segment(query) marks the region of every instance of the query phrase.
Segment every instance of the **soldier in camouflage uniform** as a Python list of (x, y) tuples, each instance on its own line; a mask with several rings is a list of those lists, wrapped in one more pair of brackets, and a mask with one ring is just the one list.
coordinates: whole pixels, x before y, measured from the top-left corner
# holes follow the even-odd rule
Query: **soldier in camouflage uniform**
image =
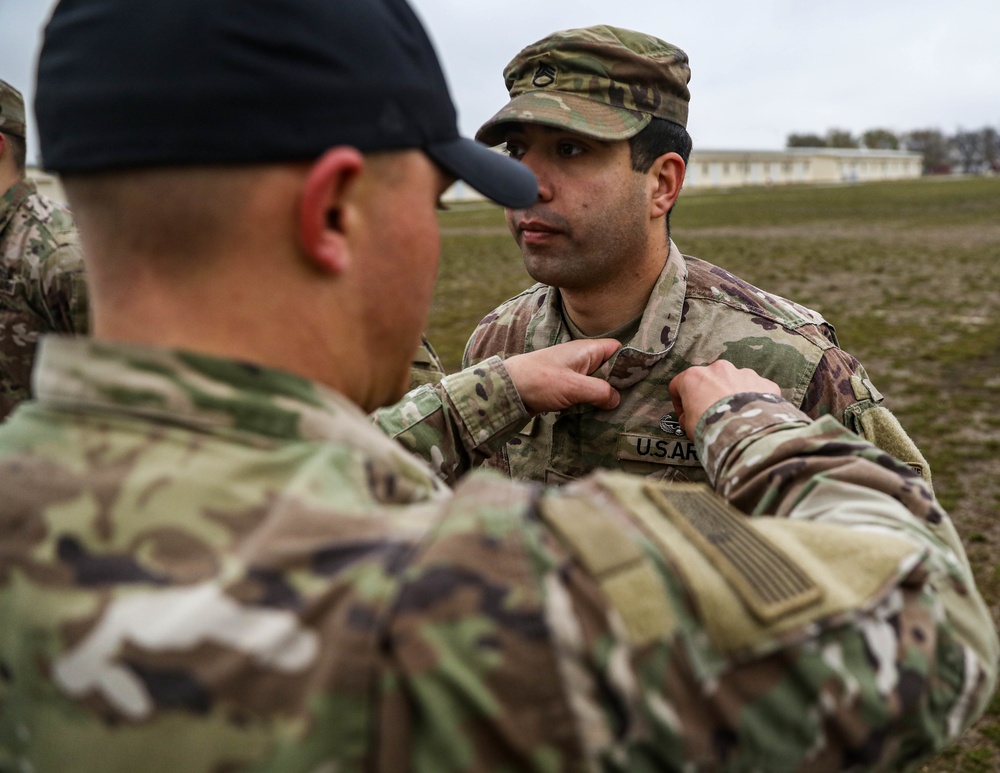
[(78, 334), (87, 333), (87, 301), (82, 257), (75, 225), (68, 210), (38, 192), (35, 183), (25, 178), (26, 132), (24, 102), (19, 91), (0, 79), (0, 192), (0, 296), (0, 419), (5, 418), (16, 405), (30, 396), (30, 376), (39, 335), (52, 332)]
[(669, 236), (669, 213), (681, 189), (692, 140), (687, 133), (690, 70), (685, 52), (652, 36), (613, 27), (599, 26), (558, 32), (522, 50), (504, 70), (511, 101), (481, 128), (477, 137), (492, 145), (506, 142), (507, 152), (530, 167), (540, 179), (540, 198), (529, 209), (508, 211), (508, 223), (538, 284), (486, 315), (467, 344), (465, 367), (490, 356), (530, 352), (563, 341), (597, 335), (616, 337), (623, 349), (599, 372), (623, 393), (621, 404), (610, 412), (582, 406), (537, 417), (489, 463), (513, 477), (560, 483), (601, 467), (666, 479), (707, 481), (694, 441), (681, 432), (666, 391), (671, 378), (688, 367), (724, 359), (755, 370), (781, 385), (784, 396), (812, 418), (828, 414), (930, 478), (927, 462), (883, 402), (861, 364), (838, 346), (833, 328), (816, 312), (752, 286), (721, 268), (681, 253)]
[[(722, 362), (688, 370), (671, 383), (680, 418), (722, 499), (708, 492), (609, 472), (555, 490), (474, 471), (453, 490), (371, 425), (366, 413), (398, 396), (426, 317), (437, 260), (435, 200), (456, 174), (507, 206), (524, 206), (538, 194), (523, 168), (458, 138), (448, 91), (427, 36), (402, 0), (256, 3), (242, 14), (215, 0), (62, 0), (48, 24), (40, 61), (36, 106), (45, 161), (62, 174), (85, 240), (94, 314), (94, 339), (47, 338), (37, 365), (38, 401), (21, 408), (0, 433), (0, 770), (45, 773), (255, 771), (825, 771), (905, 768), (945, 745), (982, 712), (996, 683), (997, 638), (948, 517), (916, 474), (827, 416), (815, 422), (780, 397), (775, 383)], [(464, 374), (482, 381), (460, 409), (473, 423), (493, 414), (503, 362)], [(172, 229), (194, 209), (204, 215), (198, 229)], [(247, 94), (280, 101), (282, 109), (264, 110)]]

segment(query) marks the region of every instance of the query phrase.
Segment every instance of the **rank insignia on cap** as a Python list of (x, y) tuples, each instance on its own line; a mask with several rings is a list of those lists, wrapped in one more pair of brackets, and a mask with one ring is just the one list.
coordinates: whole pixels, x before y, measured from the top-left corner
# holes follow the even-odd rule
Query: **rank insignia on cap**
[(555, 80), (556, 70), (551, 64), (543, 63), (538, 66), (531, 83), (537, 87), (542, 88), (551, 85)]

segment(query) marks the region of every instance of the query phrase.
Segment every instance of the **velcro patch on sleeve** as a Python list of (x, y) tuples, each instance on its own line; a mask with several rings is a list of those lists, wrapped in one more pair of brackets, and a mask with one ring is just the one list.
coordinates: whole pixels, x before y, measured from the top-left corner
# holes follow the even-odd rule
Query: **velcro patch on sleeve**
[(867, 440), (906, 464), (923, 478), (928, 484), (932, 483), (930, 468), (928, 462), (897, 419), (888, 409), (878, 406), (860, 414), (859, 419), (864, 436)]
[(859, 540), (857, 530), (838, 525), (771, 517), (751, 518), (737, 511), (703, 484), (657, 483), (631, 476), (607, 476), (601, 481), (636, 517), (688, 590), (709, 639), (718, 650), (733, 655), (766, 652), (799, 631), (806, 631), (828, 619), (836, 621), (849, 610), (862, 608), (891, 591), (893, 585), (921, 559), (922, 551), (906, 538), (887, 534), (869, 535)]
[(822, 595), (821, 588), (794, 560), (750, 526), (748, 518), (734, 509), (720, 497), (700, 485), (690, 486), (677, 485), (670, 487), (647, 487), (647, 493), (665, 516), (695, 544), (718, 572), (725, 577), (752, 613), (765, 624), (817, 602)]

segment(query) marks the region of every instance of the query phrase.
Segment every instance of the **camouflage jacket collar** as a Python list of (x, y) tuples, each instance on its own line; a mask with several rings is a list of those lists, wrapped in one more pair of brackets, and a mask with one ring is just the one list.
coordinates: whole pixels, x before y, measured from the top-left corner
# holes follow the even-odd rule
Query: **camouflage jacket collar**
[[(687, 267), (684, 259), (672, 240), (667, 260), (654, 286), (644, 311), (636, 334), (609, 360), (594, 374), (604, 377), (616, 388), (627, 388), (642, 380), (656, 363), (663, 359), (675, 344), (682, 316), (687, 284)], [(528, 324), (524, 351), (532, 351), (570, 340), (570, 335), (563, 321), (560, 292), (551, 287)]]
[(7, 190), (0, 198), (0, 234), (5, 230), (22, 204), (31, 194), (36, 193), (37, 189), (33, 181), (24, 178)]
[[(235, 434), (290, 441), (346, 440), (359, 435), (368, 443), (372, 427), (364, 412), (342, 395), (302, 377), (240, 361), (184, 351), (59, 336), (43, 337), (34, 376), (37, 400), (43, 407), (130, 415), (218, 434)], [(378, 437), (396, 449), (396, 445), (376, 431)]]

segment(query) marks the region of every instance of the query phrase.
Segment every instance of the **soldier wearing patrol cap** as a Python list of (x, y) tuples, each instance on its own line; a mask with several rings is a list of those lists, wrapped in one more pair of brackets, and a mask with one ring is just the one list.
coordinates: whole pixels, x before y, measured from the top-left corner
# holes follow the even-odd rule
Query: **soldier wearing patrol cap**
[(21, 92), (0, 79), (0, 419), (6, 417), (15, 406), (30, 397), (30, 376), (39, 336), (51, 332), (78, 334), (87, 332), (88, 322), (87, 301), (82, 257), (75, 225), (68, 210), (60, 204), (39, 193), (34, 182), (26, 179), (26, 114)]
[[(936, 751), (983, 712), (996, 682), (997, 638), (948, 519), (918, 476), (826, 416), (815, 423), (778, 395), (775, 383), (722, 362), (689, 370), (671, 384), (680, 415), (723, 497), (609, 472), (560, 490), (518, 483), (476, 470), (447, 490), (427, 466), (372, 427), (366, 413), (398, 397), (426, 319), (438, 258), (437, 198), (457, 176), (509, 208), (524, 208), (538, 196), (528, 169), (462, 137), (436, 56), (416, 16), (402, 0), (288, 0), (238, 5), (220, 0), (62, 0), (49, 22), (39, 63), (36, 107), (45, 162), (61, 174), (85, 240), (94, 316), (93, 339), (46, 338), (36, 370), (38, 396), (0, 429), (0, 769), (45, 772), (373, 771), (816, 770), (905, 767)], [(428, 420), (450, 412), (502, 440), (528, 418), (502, 361), (459, 374), (472, 390), (424, 389)], [(601, 404), (614, 402), (608, 383), (583, 376), (618, 345), (575, 341), (577, 378)]]
[(523, 49), (503, 71), (511, 101), (481, 127), (477, 137), (491, 145), (506, 143), (507, 153), (533, 170), (540, 181), (540, 195), (528, 208), (507, 210), (507, 223), (521, 249), (528, 273), (540, 283), (488, 313), (467, 343), (465, 367), (488, 357), (535, 351), (562, 341), (605, 335), (621, 341), (622, 349), (598, 372), (623, 393), (620, 405), (610, 412), (583, 407), (538, 417), (488, 463), (514, 477), (560, 483), (599, 468), (619, 469), (661, 479), (705, 481), (706, 473), (692, 438), (684, 436), (666, 393), (670, 380), (687, 367), (723, 359), (752, 368), (781, 385), (784, 396), (814, 419), (827, 413), (930, 478), (925, 459), (887, 408), (859, 362), (838, 347), (833, 328), (816, 312), (752, 286), (719, 267), (680, 253), (670, 236), (670, 214), (682, 188), (692, 140), (686, 130), (690, 98), (688, 57), (681, 49), (651, 35), (609, 26), (559, 31)]

